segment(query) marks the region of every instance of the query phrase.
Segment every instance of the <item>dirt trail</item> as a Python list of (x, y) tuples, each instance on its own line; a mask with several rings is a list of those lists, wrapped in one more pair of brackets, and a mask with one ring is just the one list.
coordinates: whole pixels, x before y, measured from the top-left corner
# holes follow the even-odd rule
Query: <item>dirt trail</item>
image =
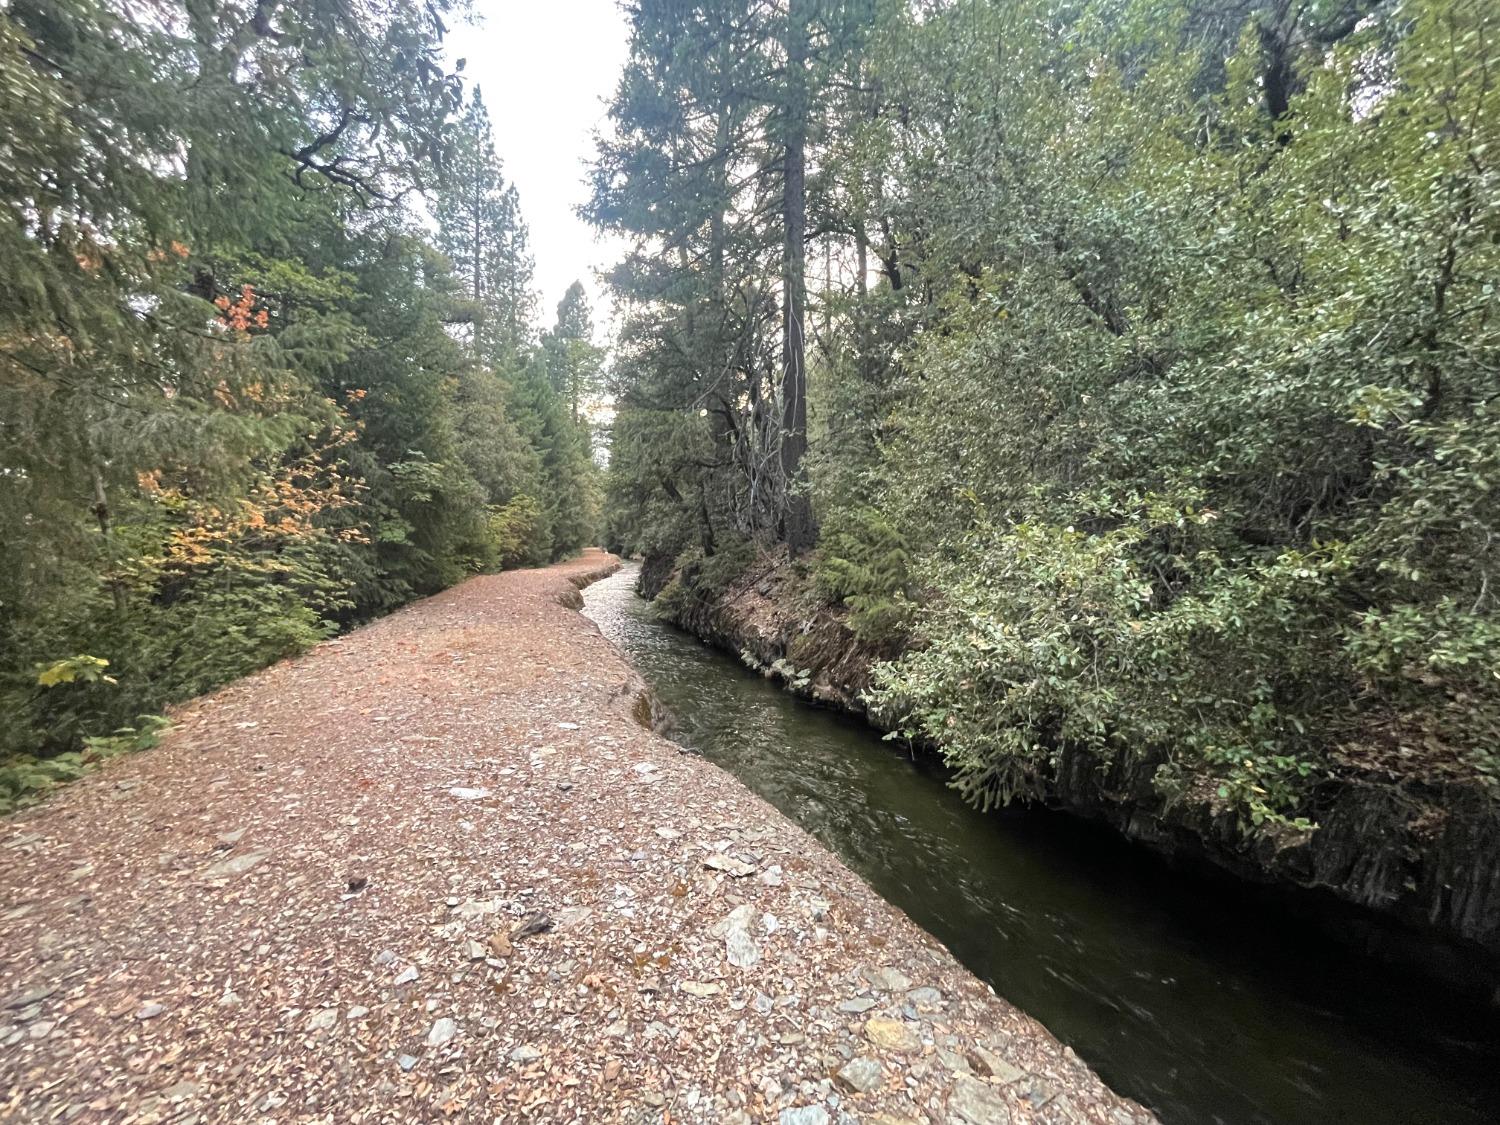
[(0, 827), (0, 1119), (23, 1121), (411, 1121), (884, 1123), (1151, 1122), (1149, 1114), (1116, 1096), (1039, 1026), (999, 999), (807, 835), (723, 772), (643, 729), (631, 718), (642, 685), (621, 656), (572, 607), (575, 586), (615, 565), (594, 551), (560, 567), (479, 578), (183, 707), (161, 748), (109, 765)]

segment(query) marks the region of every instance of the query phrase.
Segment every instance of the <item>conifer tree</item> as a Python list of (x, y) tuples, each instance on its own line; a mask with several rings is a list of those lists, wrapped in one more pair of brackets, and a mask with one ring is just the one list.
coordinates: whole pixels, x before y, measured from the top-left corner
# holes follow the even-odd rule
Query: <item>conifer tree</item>
[[(537, 515), (547, 504), (566, 527), (559, 552), (582, 543), (590, 523), (590, 463), (559, 407), (565, 426), (538, 426), (535, 447), (506, 409), (511, 387), (449, 335), (457, 306), (482, 310), (484, 356), (518, 369), (532, 363), (531, 264), (514, 189), (504, 183), (477, 103), (453, 156), (488, 214), (463, 213), (438, 175), (460, 103), (458, 80), (442, 64), (444, 0), (232, 4), (175, 0), (141, 6), (113, 0), (17, 0), (0, 11), (0, 527), (0, 810), (16, 795), (8, 754), (80, 753), (84, 737), (99, 736), (475, 571), (513, 564), (535, 549)], [(459, 272), (410, 225), (400, 200), (436, 186)]]
[(837, 233), (828, 196), (814, 193), (822, 229), (809, 233), (809, 171), (833, 131), (832, 114), (853, 100), (832, 95), (842, 87), (877, 15), (877, 3), (798, 0), (753, 6), (722, 0), (685, 10), (671, 3), (642, 3), (632, 18), (632, 55), (610, 113), (614, 132), (601, 143), (588, 214), (601, 225), (635, 235), (650, 252), (623, 262), (612, 276), (628, 316), (639, 315), (628, 336), (656, 352), (655, 362), (626, 365), (634, 380), (624, 390), (620, 409), (680, 410), (707, 432), (713, 455), (706, 471), (656, 484), (699, 526), (698, 541), (710, 552), (717, 532), (785, 542), (795, 553), (809, 548), (817, 533), (804, 461), (809, 436), (806, 247), (810, 239)]
[(523, 356), (534, 332), (535, 300), (533, 289), (534, 264), (529, 249), (529, 238), (515, 187), (504, 179), (502, 163), (495, 151), (490, 121), (480, 91), (476, 89), (456, 129), (452, 155), (434, 211), (438, 222), (437, 244), (448, 256), (457, 275), (464, 280), (471, 354), (477, 361), (506, 368)]
[(601, 389), (603, 352), (593, 341), (593, 328), (587, 296), (580, 281), (573, 281), (558, 306), (556, 323), (543, 339), (542, 349), (552, 386), (558, 395), (567, 403), (574, 423), (581, 422), (583, 405)]
[(533, 560), (539, 562), (566, 557), (586, 545), (593, 533), (596, 502), (592, 494), (592, 468), (587, 429), (571, 420), (566, 403), (555, 391), (539, 354), (519, 372), (512, 384), (508, 409), (539, 458), (543, 497)]

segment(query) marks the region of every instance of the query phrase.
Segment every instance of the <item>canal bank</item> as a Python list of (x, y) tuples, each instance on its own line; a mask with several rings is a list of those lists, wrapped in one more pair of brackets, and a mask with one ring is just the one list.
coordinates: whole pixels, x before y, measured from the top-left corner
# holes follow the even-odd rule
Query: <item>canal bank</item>
[(1168, 1123), (1276, 1123), (1474, 1123), (1500, 1118), (1493, 1023), (1394, 973), (1384, 973), (1285, 915), (1278, 902), (1239, 882), (1182, 869), (1122, 843), (1113, 832), (1060, 815), (1016, 810), (983, 816), (965, 807), (929, 762), (904, 756), (861, 723), (803, 705), (732, 659), (657, 621), (625, 572), (587, 591), (588, 612), (627, 653), (675, 717), (674, 737), (728, 769), (819, 838), (1003, 995), (1046, 1024), (1117, 1088), (1154, 1107)]
[[(1122, 746), (1106, 761), (1076, 747), (1063, 747), (1052, 770), (1032, 780), (1040, 804), (1100, 823), (1181, 866), (1219, 869), (1241, 879), (1252, 896), (1268, 887), (1277, 909), (1295, 911), (1310, 925), (1342, 937), (1353, 952), (1423, 978), (1465, 1003), (1500, 1011), (1500, 801), (1471, 778), (1460, 780), (1441, 774), (1400, 776), (1343, 764), (1316, 786), (1307, 813), (1318, 825), (1316, 832), (1254, 828), (1212, 796), (1212, 786), (1197, 786), (1196, 795), (1166, 796), (1154, 783), (1160, 759)], [(677, 625), (730, 653), (800, 697), (861, 717), (886, 730), (890, 717), (867, 714), (863, 693), (876, 663), (900, 654), (863, 645), (817, 593), (801, 566), (787, 563), (784, 550), (760, 558), (726, 585), (695, 566), (674, 573), (646, 562), (640, 583), (649, 596), (672, 580), (670, 615)]]

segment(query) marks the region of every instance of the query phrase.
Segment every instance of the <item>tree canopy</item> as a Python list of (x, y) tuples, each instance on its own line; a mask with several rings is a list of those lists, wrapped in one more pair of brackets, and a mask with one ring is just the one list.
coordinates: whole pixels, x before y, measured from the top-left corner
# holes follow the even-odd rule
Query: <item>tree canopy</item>
[[(446, 2), (185, 0), (144, 6), (108, 0), (17, 0), (0, 13), (0, 527), (0, 704), (11, 718), (0, 734), (0, 754), (50, 755), (53, 774), (76, 768), (121, 728), (150, 729), (140, 718), (476, 571), (564, 556), (589, 538), (593, 487), (587, 434), (540, 371), (529, 253), (515, 188), (502, 179), (482, 103), (442, 62)], [(37, 782), (37, 774), (6, 770), (0, 801)], [(431, 235), (413, 202), (425, 196), (439, 229)]]

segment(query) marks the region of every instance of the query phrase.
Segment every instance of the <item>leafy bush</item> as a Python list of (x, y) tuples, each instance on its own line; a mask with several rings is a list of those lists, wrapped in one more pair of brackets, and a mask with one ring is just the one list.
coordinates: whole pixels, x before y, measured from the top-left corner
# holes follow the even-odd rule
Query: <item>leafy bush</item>
[(71, 751), (44, 758), (28, 755), (15, 756), (0, 764), (0, 814), (4, 814), (41, 797), (54, 786), (83, 776), (90, 767), (107, 758), (149, 749), (157, 745), (162, 735), (170, 726), (169, 720), (159, 715), (142, 715), (137, 718), (135, 725), (119, 728), (110, 735), (86, 738), (84, 751)]
[[(572, 420), (547, 382), (533, 332), (532, 262), (513, 186), (504, 181), (482, 105), (420, 62), (440, 54), (440, 26), (405, 0), (297, 5), (294, 30), (256, 36), (233, 79), (197, 89), (200, 113), (167, 113), (197, 69), (182, 50), (181, 30), (196, 19), (209, 40), (231, 32), (232, 13), (171, 0), (147, 6), (83, 0), (5, 5), (0, 15), (0, 131), (6, 150), (0, 205), (0, 761), (11, 760), (7, 793), (31, 792), (76, 768), (76, 756), (134, 744), (150, 735), (133, 717), (212, 688), (521, 552), (523, 539), (545, 557), (578, 547), (591, 531), (593, 470), (586, 428)], [(581, 396), (592, 377), (587, 307), (578, 288), (569, 302), (570, 385)], [(334, 102), (345, 114), (331, 165), (292, 156), (287, 139), (325, 131), (318, 121)], [(418, 231), (400, 200), (420, 185), (429, 189), (437, 231)], [(462, 343), (449, 328), (462, 319), (471, 331)], [(295, 71), (298, 97), (278, 85)]]
[(505, 568), (526, 565), (532, 565), (545, 560), (545, 551), (540, 549), (537, 538), (541, 516), (540, 503), (528, 494), (518, 494), (501, 507), (491, 507), (488, 521), (488, 533), (500, 566)]
[(37, 684), (42, 687), (49, 688), (68, 683), (117, 683), (115, 679), (103, 671), (110, 664), (108, 660), (88, 655), (79, 655), (53, 662), (49, 665), (38, 665)]
[(82, 776), (86, 771), (81, 754), (71, 752), (45, 759), (28, 756), (11, 759), (0, 765), (0, 814), (8, 813), (39, 798), (55, 785)]
[(170, 720), (160, 715), (142, 715), (137, 717), (134, 725), (117, 728), (111, 735), (85, 738), (86, 753), (83, 758), (86, 762), (154, 748), (171, 725)]
[[(910, 63), (901, 119), (872, 139), (879, 174), (907, 186), (890, 219), (922, 234), (907, 256), (935, 299), (903, 360), (908, 376), (886, 430), (880, 510), (916, 553), (919, 647), (880, 676), (884, 703), (907, 705), (910, 731), (937, 741), (981, 804), (1041, 790), (1064, 745), (1156, 762), (1163, 793), (1207, 795), (1254, 823), (1296, 821), (1310, 810), (1312, 785), (1329, 774), (1500, 782), (1500, 646), (1495, 555), (1500, 548), (1500, 288), (1500, 85), (1496, 7), (1463, 0), (1413, 0), (1343, 25), (1309, 4), (1275, 32), (1249, 7), (1230, 17), (1220, 5), (1134, 3), (1100, 6), (1075, 23), (1029, 4), (961, 2), (889, 39), (890, 61)], [(1284, 90), (1266, 81), (1273, 54), (1289, 69)]]
[(658, 596), (657, 603), (669, 617), (683, 618), (697, 611), (711, 608), (755, 560), (754, 545), (747, 539), (734, 538), (727, 541), (712, 555), (705, 556), (699, 548), (693, 548), (678, 557), (674, 576)]
[(882, 512), (866, 506), (852, 511), (841, 510), (831, 514), (823, 529), (815, 572), (816, 587), (825, 598), (849, 606), (849, 624), (859, 638), (880, 644), (899, 638), (908, 626), (914, 606), (909, 597), (909, 555), (903, 539)]
[[(1316, 625), (1327, 613), (1323, 594), (1348, 569), (1348, 551), (1333, 544), (1314, 552), (1290, 551), (1249, 568), (1225, 568), (1209, 513), (1176, 508), (1155, 497), (1144, 499), (1132, 520), (1103, 535), (1041, 524), (981, 527), (965, 541), (961, 563), (933, 564), (929, 576), (944, 595), (921, 620), (922, 646), (876, 671), (876, 692), (883, 704), (906, 716), (904, 734), (936, 743), (957, 771), (957, 786), (980, 806), (1043, 795), (1064, 747), (1086, 748), (1105, 760), (1120, 751), (1160, 762), (1160, 784), (1167, 790), (1206, 768), (1217, 780), (1218, 796), (1256, 824), (1296, 814), (1301, 781), (1319, 768), (1314, 729), (1347, 667)], [(1186, 589), (1167, 600), (1154, 584), (1149, 560), (1170, 535)]]

